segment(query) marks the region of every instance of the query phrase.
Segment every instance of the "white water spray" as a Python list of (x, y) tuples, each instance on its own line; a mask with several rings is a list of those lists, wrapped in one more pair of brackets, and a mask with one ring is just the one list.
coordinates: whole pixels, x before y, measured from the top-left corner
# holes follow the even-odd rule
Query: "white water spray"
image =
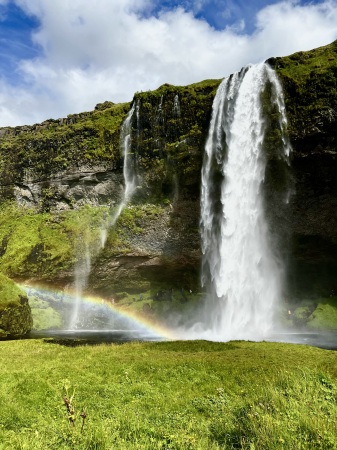
[(285, 136), (286, 122), (284, 102), (281, 87), (273, 70), (267, 64), (260, 64), (244, 70), (224, 80), (218, 89), (214, 102), (202, 173), (201, 214), (201, 232), (203, 259), (202, 284), (209, 282), (212, 307), (208, 307), (206, 317), (195, 329), (207, 338), (218, 340), (243, 339), (261, 340), (272, 330), (275, 308), (281, 298), (282, 278), (282, 270), (273, 251), (268, 226), (266, 222), (261, 191), (265, 170), (265, 161), (263, 150), (265, 127), (261, 97), (266, 82), (270, 82), (272, 95), (270, 101), (279, 111), (279, 126), (282, 137), (284, 157), (289, 155), (290, 147)]

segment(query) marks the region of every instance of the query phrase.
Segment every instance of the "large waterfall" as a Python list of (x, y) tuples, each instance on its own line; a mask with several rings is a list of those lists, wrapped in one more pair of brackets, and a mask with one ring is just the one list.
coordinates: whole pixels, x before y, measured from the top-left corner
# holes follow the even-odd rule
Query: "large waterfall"
[(282, 267), (275, 254), (265, 214), (262, 191), (266, 162), (264, 151), (265, 129), (264, 105), (262, 101), (262, 95), (267, 83), (271, 93), (267, 101), (278, 111), (279, 119), (278, 126), (283, 144), (283, 157), (288, 158), (290, 148), (285, 137), (286, 121), (282, 89), (273, 70), (267, 64), (259, 64), (245, 69), (223, 80), (218, 89), (213, 105), (213, 110), (205, 152), (202, 174), (201, 215), (201, 232), (203, 257), (202, 284), (208, 286), (211, 304), (208, 303), (207, 312), (203, 319), (202, 331), (211, 339), (221, 340), (238, 339), (262, 339), (272, 330), (275, 309), (282, 296)]

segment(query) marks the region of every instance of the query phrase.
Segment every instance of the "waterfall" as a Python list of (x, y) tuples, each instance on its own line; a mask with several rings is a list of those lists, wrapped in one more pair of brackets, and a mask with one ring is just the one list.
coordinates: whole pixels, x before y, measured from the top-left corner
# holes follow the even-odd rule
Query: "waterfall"
[(180, 103), (178, 94), (176, 94), (174, 98), (173, 108), (173, 112), (174, 116), (179, 117), (181, 116)]
[[(124, 162), (123, 163), (124, 191), (122, 199), (109, 220), (109, 227), (114, 226), (118, 218), (134, 193), (137, 185), (137, 177), (135, 171), (134, 172), (133, 156), (131, 152), (131, 133), (132, 129), (131, 124), (133, 115), (136, 109), (137, 119), (137, 128), (139, 121), (139, 107), (138, 102), (134, 102), (128, 114), (121, 127), (120, 142), (121, 153), (122, 153)], [(137, 137), (139, 132), (137, 129)]]
[(137, 116), (137, 128), (139, 121), (139, 108), (138, 104), (134, 103), (122, 125), (120, 137), (120, 147), (124, 161), (123, 165), (124, 191), (122, 199), (109, 219), (107, 228), (101, 228), (100, 233), (99, 248), (90, 248), (89, 244), (90, 236), (84, 236), (84, 250), (83, 245), (80, 241), (78, 252), (81, 256), (75, 267), (75, 301), (70, 319), (70, 329), (80, 328), (80, 313), (81, 299), (84, 291), (87, 286), (88, 278), (90, 274), (92, 258), (97, 256), (98, 251), (104, 247), (107, 239), (108, 229), (115, 225), (116, 221), (131, 198), (136, 188), (136, 184), (137, 178), (134, 169), (133, 158), (131, 152), (131, 123), (133, 114), (136, 108)]
[(222, 81), (214, 100), (212, 115), (206, 147), (202, 171), (201, 220), (200, 224), (203, 259), (201, 282), (209, 288), (210, 302), (203, 320), (202, 329), (209, 338), (218, 340), (241, 339), (261, 339), (272, 330), (275, 309), (282, 296), (282, 267), (275, 254), (265, 216), (262, 191), (266, 162), (263, 150), (266, 126), (261, 97), (267, 82), (271, 87), (271, 95), (267, 100), (278, 112), (283, 157), (288, 159), (290, 148), (285, 132), (287, 124), (282, 89), (273, 70), (265, 63), (246, 68)]
[[(82, 294), (86, 287), (91, 268), (91, 255), (88, 242), (87, 237), (85, 237), (84, 248), (85, 246), (84, 253), (82, 253), (81, 258), (77, 263), (75, 267), (75, 300), (74, 305), (70, 319), (69, 328), (73, 330), (79, 328), (80, 328), (79, 318), (81, 301)], [(83, 249), (80, 249), (79, 252), (83, 251)]]

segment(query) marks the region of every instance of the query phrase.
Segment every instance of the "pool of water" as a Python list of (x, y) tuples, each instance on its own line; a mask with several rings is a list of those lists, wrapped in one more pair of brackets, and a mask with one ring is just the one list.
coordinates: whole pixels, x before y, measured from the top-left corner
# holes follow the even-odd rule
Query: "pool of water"
[(121, 329), (115, 330), (52, 330), (34, 331), (30, 333), (29, 338), (34, 339), (39, 339), (43, 338), (52, 343), (60, 343), (66, 345), (78, 345), (108, 343), (120, 343), (136, 341), (161, 341), (165, 340), (162, 336), (149, 332), (137, 330)]
[(337, 330), (335, 331), (309, 332), (290, 332), (276, 333), (271, 336), (267, 340), (273, 342), (279, 342), (299, 344), (303, 344), (325, 349), (337, 350)]
[[(126, 330), (121, 329), (117, 330), (52, 330), (37, 332), (31, 332), (29, 338), (42, 338), (51, 343), (60, 343), (66, 345), (91, 345), (103, 343), (122, 343), (136, 341), (163, 341), (167, 340), (158, 334), (137, 330)], [(337, 331), (333, 332), (282, 332), (271, 335), (266, 341), (273, 342), (278, 342), (308, 345), (324, 349), (337, 350)]]

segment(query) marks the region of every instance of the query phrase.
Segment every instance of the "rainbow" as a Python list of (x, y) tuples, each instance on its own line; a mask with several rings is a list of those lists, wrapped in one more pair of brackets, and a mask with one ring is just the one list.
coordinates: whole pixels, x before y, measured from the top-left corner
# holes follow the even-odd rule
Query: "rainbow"
[[(137, 331), (153, 338), (151, 339), (166, 340), (172, 340), (176, 339), (172, 331), (162, 324), (156, 322), (149, 317), (130, 309), (123, 309), (117, 306), (113, 303), (101, 297), (93, 296), (80, 296), (80, 307), (89, 312), (93, 309), (102, 310), (106, 313), (109, 311), (112, 318), (118, 321), (126, 324), (127, 328), (123, 330), (111, 328), (110, 332), (117, 331)], [(68, 305), (74, 304), (77, 300), (75, 293), (71, 290), (67, 291), (58, 290), (49, 286), (30, 283), (18, 283), (18, 286), (26, 292), (28, 296), (51, 297), (56, 300), (58, 299)], [(102, 331), (109, 332), (109, 329), (99, 330)], [(73, 330), (63, 330), (66, 331), (75, 331)]]

